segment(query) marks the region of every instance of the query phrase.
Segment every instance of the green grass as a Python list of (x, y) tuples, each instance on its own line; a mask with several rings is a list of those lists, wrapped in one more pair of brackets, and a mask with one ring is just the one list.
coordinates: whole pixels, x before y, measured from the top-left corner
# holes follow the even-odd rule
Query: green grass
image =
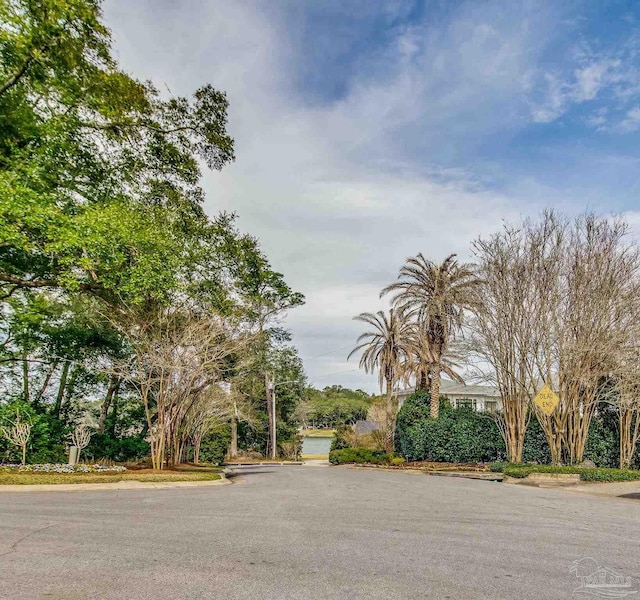
[(330, 437), (334, 437), (335, 433), (335, 429), (309, 429), (305, 430), (301, 430), (300, 433), (303, 437), (323, 437), (327, 438)]
[(507, 476), (517, 478), (523, 478), (532, 473), (547, 473), (570, 474), (579, 474), (581, 481), (592, 482), (608, 482), (640, 480), (640, 471), (634, 470), (627, 470), (611, 468), (589, 468), (573, 466), (529, 465), (506, 464), (501, 471)]
[(177, 472), (142, 472), (138, 473), (134, 471), (114, 474), (72, 473), (0, 473), (0, 485), (64, 484), (95, 483), (111, 483), (125, 481), (158, 482), (205, 481), (217, 480), (221, 478), (219, 473), (210, 470), (199, 472), (195, 471)]

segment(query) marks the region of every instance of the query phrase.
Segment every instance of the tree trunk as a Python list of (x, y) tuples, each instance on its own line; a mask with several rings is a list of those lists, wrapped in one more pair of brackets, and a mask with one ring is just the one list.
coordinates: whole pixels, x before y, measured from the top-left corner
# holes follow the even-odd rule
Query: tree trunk
[(98, 433), (104, 433), (107, 415), (115, 393), (120, 384), (120, 379), (113, 374), (110, 378), (109, 384), (106, 395), (103, 401), (98, 422)]
[(42, 386), (34, 399), (34, 405), (39, 404), (45, 392), (48, 387), (51, 380), (52, 376), (56, 369), (58, 365), (58, 361), (54, 361), (50, 367), (48, 371)]
[[(118, 384), (113, 395), (111, 414), (111, 427), (109, 432), (112, 438), (116, 438), (116, 427), (118, 423), (118, 408), (120, 408), (120, 396), (119, 391), (120, 387)], [(145, 423), (145, 428), (146, 426), (148, 432), (149, 423)]]
[(63, 401), (61, 405), (60, 410), (64, 409), (70, 403), (73, 392), (77, 378), (80, 368), (76, 365), (73, 369), (70, 376), (68, 384), (64, 392)]
[(428, 367), (421, 367), (419, 375), (419, 379), (416, 391), (426, 391), (429, 389), (428, 372)]
[(70, 362), (66, 361), (63, 366), (59, 384), (58, 392), (56, 397), (56, 401), (54, 407), (53, 414), (57, 417), (59, 417), (67, 379), (70, 366)]
[(193, 458), (194, 464), (199, 464), (200, 460), (200, 456), (201, 444), (203, 437), (202, 430), (194, 436), (193, 453)]
[(271, 396), (272, 392), (270, 388), (271, 384), (269, 373), (265, 373), (266, 400), (268, 421), (268, 434), (269, 434), (266, 453), (267, 457), (272, 455), (275, 451), (273, 444), (274, 434), (273, 436), (274, 421), (275, 421), (272, 409), (272, 401)]
[(27, 359), (26, 354), (22, 362), (23, 378), (23, 394), (25, 402), (30, 402), (29, 377), (29, 365)]
[(630, 409), (626, 409), (621, 407), (619, 410), (620, 449), (619, 462), (621, 469), (629, 469), (636, 450), (638, 438), (640, 435), (640, 415), (637, 411)]
[(231, 439), (229, 451), (229, 457), (233, 459), (233, 458), (237, 458), (238, 452), (238, 440), (237, 421), (237, 417), (235, 413), (235, 403), (234, 406), (234, 413), (231, 418)]
[(386, 409), (385, 438), (385, 451), (389, 453), (393, 451), (397, 406), (393, 399), (393, 383), (391, 379), (387, 379), (386, 384)]
[(440, 394), (441, 372), (439, 363), (435, 362), (431, 367), (431, 378), (430, 401), (430, 417), (436, 419), (439, 417), (439, 406)]

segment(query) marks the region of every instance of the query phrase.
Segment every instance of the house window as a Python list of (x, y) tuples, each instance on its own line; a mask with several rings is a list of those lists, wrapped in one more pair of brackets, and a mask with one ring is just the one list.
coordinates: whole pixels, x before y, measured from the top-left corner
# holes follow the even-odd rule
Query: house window
[(456, 401), (456, 408), (463, 408), (476, 411), (476, 400), (470, 399), (459, 399), (457, 400)]
[(485, 401), (485, 412), (492, 412), (492, 413), (497, 411), (497, 401)]

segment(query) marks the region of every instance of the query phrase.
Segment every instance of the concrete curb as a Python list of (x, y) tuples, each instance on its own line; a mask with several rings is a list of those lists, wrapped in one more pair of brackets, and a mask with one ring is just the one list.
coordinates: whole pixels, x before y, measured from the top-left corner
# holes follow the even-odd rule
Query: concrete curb
[(84, 491), (107, 491), (164, 489), (190, 487), (209, 487), (219, 485), (227, 485), (233, 483), (225, 475), (224, 473), (220, 473), (221, 479), (210, 481), (174, 481), (156, 482), (124, 481), (109, 483), (89, 483), (67, 484), (38, 484), (16, 485), (0, 485), (0, 493), (19, 492), (51, 492)]
[(504, 476), (503, 483), (521, 485), (525, 485), (539, 487), (556, 487), (573, 486), (581, 483), (580, 474), (554, 473), (531, 473), (523, 478), (516, 478), (508, 476)]
[(224, 467), (231, 468), (236, 467), (259, 466), (271, 467), (274, 466), (299, 466), (305, 463), (302, 461), (274, 461), (270, 462), (244, 462), (224, 463)]
[(426, 473), (430, 476), (434, 476), (454, 478), (461, 478), (479, 480), (500, 482), (503, 481), (504, 477), (502, 473), (487, 472), (459, 471), (429, 471)]

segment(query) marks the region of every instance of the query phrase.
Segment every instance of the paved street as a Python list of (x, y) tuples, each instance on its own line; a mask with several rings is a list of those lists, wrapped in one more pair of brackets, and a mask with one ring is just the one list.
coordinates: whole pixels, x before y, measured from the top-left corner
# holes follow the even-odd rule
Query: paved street
[(362, 469), (290, 466), (245, 469), (234, 485), (205, 488), (93, 492), (9, 493), (0, 495), (0, 596), (3, 600), (150, 599), (353, 599), (480, 598), (503, 599), (580, 598), (586, 595), (572, 592), (579, 582), (569, 569), (573, 560), (588, 557), (623, 574), (640, 579), (640, 501), (598, 497), (480, 481), (433, 477), (416, 474)]

